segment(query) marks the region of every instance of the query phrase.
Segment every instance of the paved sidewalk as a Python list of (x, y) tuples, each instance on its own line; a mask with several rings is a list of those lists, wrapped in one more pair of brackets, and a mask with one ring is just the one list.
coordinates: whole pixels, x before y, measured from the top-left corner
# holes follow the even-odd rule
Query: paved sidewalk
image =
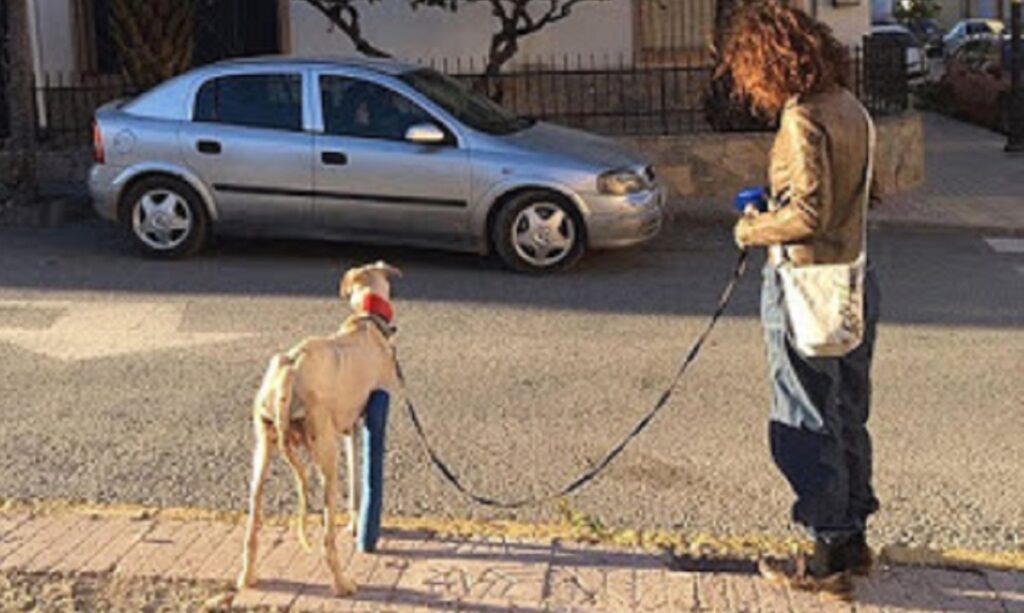
[[(1024, 235), (1024, 154), (1009, 155), (1003, 152), (1006, 138), (997, 133), (935, 113), (922, 112), (926, 173), (924, 186), (914, 191), (884, 195), (881, 204), (870, 212), (870, 220), (874, 225), (920, 228), (972, 229), (992, 233)], [(689, 199), (677, 205), (679, 217), (733, 224), (736, 218), (729, 202), (713, 199)]]
[(968, 228), (1024, 233), (1024, 156), (1004, 154), (1005, 137), (997, 133), (938, 114), (926, 112), (922, 114), (925, 144), (926, 185), (921, 189), (884, 198), (882, 204), (870, 215), (873, 221), (885, 224)]
[[(667, 555), (625, 548), (490, 537), (443, 537), (420, 531), (387, 530), (376, 555), (353, 554), (351, 539), (344, 535), (338, 539), (347, 573), (359, 583), (358, 595), (350, 599), (334, 599), (328, 591), (329, 576), (319, 557), (303, 552), (291, 531), (280, 525), (268, 525), (262, 532), (258, 588), (234, 594), (234, 608), (273, 607), (296, 611), (315, 610), (394, 611), (452, 609), (482, 612), (513, 610), (536, 611), (881, 611), (922, 610), (1024, 612), (1024, 573), (893, 567), (857, 583), (857, 605), (821, 603), (816, 596), (790, 592), (768, 584), (753, 574), (753, 564), (745, 561), (671, 560)], [(27, 510), (0, 513), (0, 571), (18, 570), (36, 573), (111, 573), (125, 577), (156, 577), (222, 581), (226, 587), (238, 571), (243, 526), (229, 522), (100, 515), (71, 511), (32, 515)]]

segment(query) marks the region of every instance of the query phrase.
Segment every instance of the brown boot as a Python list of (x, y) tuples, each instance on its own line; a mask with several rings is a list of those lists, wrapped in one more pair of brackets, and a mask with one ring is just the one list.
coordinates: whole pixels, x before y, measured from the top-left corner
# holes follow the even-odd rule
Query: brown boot
[(810, 556), (798, 555), (793, 561), (766, 559), (760, 560), (758, 566), (760, 574), (771, 582), (797, 590), (817, 593), (827, 599), (847, 602), (853, 599), (853, 587), (849, 572), (844, 569), (844, 555), (846, 551), (846, 541), (830, 543), (819, 539), (815, 543), (814, 553)]
[(845, 560), (845, 568), (855, 575), (862, 576), (867, 576), (871, 574), (875, 568), (876, 562), (874, 553), (867, 543), (865, 533), (859, 532), (850, 538), (846, 543)]

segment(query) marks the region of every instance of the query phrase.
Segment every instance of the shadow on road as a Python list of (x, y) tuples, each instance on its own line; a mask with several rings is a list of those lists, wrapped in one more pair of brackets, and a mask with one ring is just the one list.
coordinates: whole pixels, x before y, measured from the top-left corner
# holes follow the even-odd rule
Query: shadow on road
[[(399, 301), (437, 301), (641, 315), (704, 315), (711, 312), (737, 257), (727, 224), (696, 222), (683, 218), (652, 243), (634, 249), (591, 253), (570, 273), (550, 276), (525, 276), (506, 272), (495, 258), (430, 250), (307, 241), (219, 238), (200, 256), (182, 261), (165, 262), (138, 257), (124, 232), (94, 218), (51, 230), (0, 228), (0, 291), (95, 292), (266, 297), (274, 296), (334, 299), (338, 277), (346, 267), (383, 257), (408, 272), (395, 290)], [(1011, 265), (998, 260), (978, 237), (970, 233), (889, 231), (873, 233), (872, 258), (883, 288), (883, 316), (886, 321), (919, 324), (1018, 327), (1024, 324), (1024, 284)], [(729, 311), (734, 316), (757, 317), (761, 253), (757, 253)]]

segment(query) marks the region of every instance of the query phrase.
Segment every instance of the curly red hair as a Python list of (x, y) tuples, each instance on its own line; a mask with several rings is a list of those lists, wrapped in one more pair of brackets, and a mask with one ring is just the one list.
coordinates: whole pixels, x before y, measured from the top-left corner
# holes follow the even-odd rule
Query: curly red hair
[(756, 109), (767, 116), (776, 116), (791, 97), (822, 91), (838, 86), (847, 87), (849, 62), (847, 49), (836, 39), (829, 27), (800, 10), (786, 6), (775, 0), (759, 0), (740, 6), (733, 14), (721, 53), (720, 75), (731, 74), (735, 95), (748, 98)]

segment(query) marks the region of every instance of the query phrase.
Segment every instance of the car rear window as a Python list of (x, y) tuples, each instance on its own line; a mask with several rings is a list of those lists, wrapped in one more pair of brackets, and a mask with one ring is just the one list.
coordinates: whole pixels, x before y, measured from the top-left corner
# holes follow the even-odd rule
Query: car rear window
[(196, 96), (193, 114), (193, 121), (221, 123), (250, 127), (297, 131), (302, 129), (301, 75), (296, 74), (246, 74), (216, 77), (203, 84)]

